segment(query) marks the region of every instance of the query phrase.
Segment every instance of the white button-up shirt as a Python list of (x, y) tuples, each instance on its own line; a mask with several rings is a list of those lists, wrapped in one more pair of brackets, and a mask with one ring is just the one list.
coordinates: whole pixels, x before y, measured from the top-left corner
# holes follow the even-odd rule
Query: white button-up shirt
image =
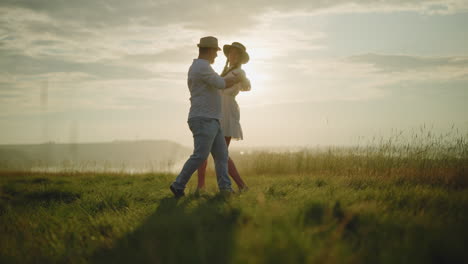
[(188, 118), (199, 117), (213, 118), (218, 120), (222, 119), (222, 105), (221, 97), (219, 93), (219, 89), (225, 89), (225, 80), (217, 74), (212, 68), (208, 61), (203, 59), (194, 59), (192, 64), (188, 72), (188, 78), (187, 82), (191, 97), (190, 96), (191, 105)]

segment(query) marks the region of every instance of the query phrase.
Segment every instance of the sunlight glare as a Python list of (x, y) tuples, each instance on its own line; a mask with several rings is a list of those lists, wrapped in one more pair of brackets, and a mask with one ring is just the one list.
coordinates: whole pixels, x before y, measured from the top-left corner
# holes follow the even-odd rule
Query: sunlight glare
[[(250, 58), (249, 62), (241, 67), (245, 72), (251, 83), (252, 89), (247, 96), (239, 96), (238, 98), (239, 102), (251, 105), (255, 104), (255, 102), (259, 102), (266, 88), (267, 83), (271, 80), (271, 78), (268, 72), (268, 64), (267, 62), (271, 53), (266, 47), (259, 42), (253, 39), (242, 41), (241, 42), (246, 45)], [(216, 72), (221, 73), (226, 62), (226, 57), (222, 51), (219, 51), (213, 67)]]

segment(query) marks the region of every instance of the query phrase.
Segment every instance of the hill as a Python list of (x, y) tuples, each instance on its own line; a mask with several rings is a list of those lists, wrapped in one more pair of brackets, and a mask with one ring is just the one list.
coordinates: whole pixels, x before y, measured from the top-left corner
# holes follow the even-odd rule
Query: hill
[(163, 140), (140, 140), (138, 141), (119, 141), (95, 143), (81, 143), (77, 144), (63, 143), (54, 143), (52, 142), (40, 144), (16, 145), (0, 145), (0, 170), (15, 170), (48, 169), (60, 167), (60, 169), (83, 169), (96, 170), (103, 169), (108, 170), (125, 168), (130, 167), (134, 169), (166, 169), (172, 166), (174, 162), (187, 157), (190, 153), (190, 149), (174, 142)]

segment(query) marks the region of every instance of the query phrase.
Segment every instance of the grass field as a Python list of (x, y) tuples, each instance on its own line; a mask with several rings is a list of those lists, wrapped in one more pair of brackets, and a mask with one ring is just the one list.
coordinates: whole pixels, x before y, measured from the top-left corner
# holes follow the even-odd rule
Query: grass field
[(175, 174), (63, 173), (2, 172), (0, 178), (0, 263), (285, 263), (468, 263), (468, 144), (462, 137), (448, 142), (440, 140), (426, 140), (413, 144), (396, 144), (389, 140), (373, 147), (334, 148), (318, 151), (303, 151), (292, 153), (253, 153), (233, 156), (242, 175), (250, 187), (250, 191), (228, 197), (218, 195), (212, 169), (207, 176), (207, 193), (193, 194), (196, 178), (192, 179), (188, 188), (189, 195), (177, 201), (173, 199), (168, 188)]

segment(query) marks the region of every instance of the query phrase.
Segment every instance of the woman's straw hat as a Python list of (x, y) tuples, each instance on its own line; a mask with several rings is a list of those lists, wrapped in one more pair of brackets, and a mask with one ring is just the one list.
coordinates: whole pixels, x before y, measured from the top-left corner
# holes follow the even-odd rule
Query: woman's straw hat
[(212, 36), (208, 36), (200, 39), (200, 43), (196, 45), (201, 48), (217, 48), (215, 49), (221, 50), (218, 45), (218, 39)]
[(232, 47), (236, 48), (241, 51), (241, 63), (244, 64), (248, 62), (249, 60), (249, 55), (246, 51), (246, 47), (242, 44), (238, 42), (234, 42), (230, 45), (224, 45), (223, 47), (223, 51), (226, 57), (228, 57), (229, 51)]

